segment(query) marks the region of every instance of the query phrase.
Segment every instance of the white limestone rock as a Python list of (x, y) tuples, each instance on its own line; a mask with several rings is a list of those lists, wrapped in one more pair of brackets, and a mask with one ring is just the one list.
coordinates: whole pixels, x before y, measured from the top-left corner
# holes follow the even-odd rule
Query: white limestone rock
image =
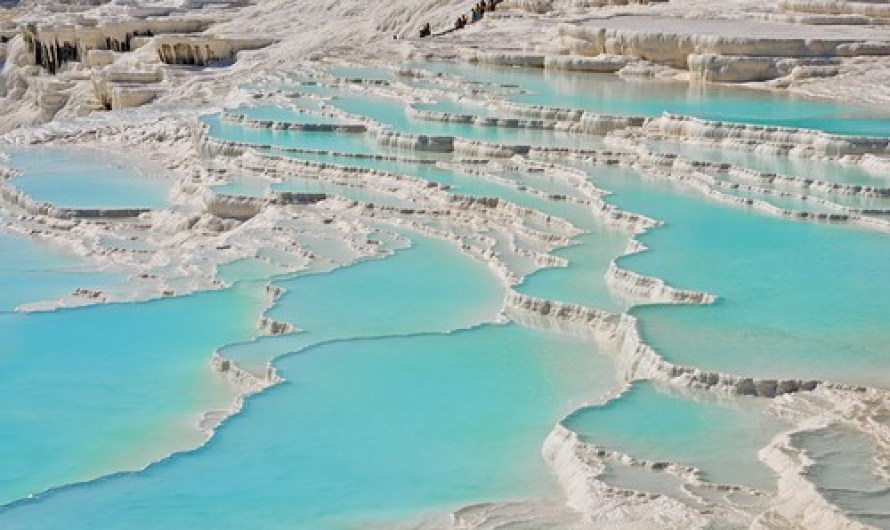
[(544, 67), (548, 69), (553, 69), (573, 71), (580, 71), (596, 73), (614, 73), (625, 67), (629, 61), (625, 57), (610, 55), (600, 55), (592, 57), (580, 55), (552, 55), (545, 57)]

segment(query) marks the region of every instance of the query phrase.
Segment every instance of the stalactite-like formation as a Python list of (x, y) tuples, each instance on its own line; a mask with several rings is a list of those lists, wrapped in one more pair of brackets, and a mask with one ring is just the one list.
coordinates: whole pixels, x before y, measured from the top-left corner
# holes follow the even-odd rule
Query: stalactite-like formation
[(142, 37), (151, 37), (161, 34), (188, 34), (204, 31), (213, 21), (198, 19), (135, 19), (101, 25), (90, 24), (78, 25), (39, 26), (32, 24), (22, 27), (20, 31), (32, 55), (34, 64), (39, 65), (52, 74), (57, 73), (64, 65), (74, 62), (82, 62), (90, 50), (106, 50), (121, 53), (131, 52), (136, 48), (135, 39)]
[(165, 35), (156, 41), (159, 60), (166, 64), (197, 66), (205, 66), (235, 59), (237, 53), (242, 50), (259, 48), (269, 45), (272, 41), (265, 39), (235, 39), (210, 37)]

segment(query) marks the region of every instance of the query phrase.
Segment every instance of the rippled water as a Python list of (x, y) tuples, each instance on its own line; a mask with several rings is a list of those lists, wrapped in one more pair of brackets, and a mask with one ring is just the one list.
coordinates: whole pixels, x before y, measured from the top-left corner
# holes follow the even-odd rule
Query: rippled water
[(805, 472), (815, 483), (823, 495), (862, 522), (880, 528), (890, 526), (890, 478), (886, 473), (886, 465), (878, 460), (880, 451), (872, 442), (852, 429), (835, 426), (795, 436), (796, 441), (815, 462)]

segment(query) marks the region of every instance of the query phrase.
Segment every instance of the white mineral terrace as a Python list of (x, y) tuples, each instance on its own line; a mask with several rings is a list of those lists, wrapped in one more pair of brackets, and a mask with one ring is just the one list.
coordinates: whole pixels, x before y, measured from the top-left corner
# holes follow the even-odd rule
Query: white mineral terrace
[[(414, 38), (424, 22), (442, 31), (473, 4), (462, 0), (369, 2), (265, 0), (231, 2), (169, 1), (44, 3), (26, 0), (0, 11), (0, 146), (89, 146), (157, 164), (173, 183), (167, 208), (119, 209), (69, 209), (40, 201), (16, 186), (17, 169), (0, 158), (0, 224), (6, 231), (54, 242), (90, 260), (98, 269), (122, 272), (127, 279), (106, 291), (83, 291), (17, 308), (24, 311), (156, 298), (225, 287), (218, 268), (236, 260), (263, 256), (281, 272), (326, 271), (390, 254), (393, 249), (370, 238), (372, 232), (420, 234), (448, 241), (495, 273), (507, 291), (499, 317), (531, 328), (555, 330), (594, 341), (613, 357), (621, 386), (649, 380), (695, 399), (762, 400), (769, 414), (792, 425), (760, 450), (759, 458), (779, 477), (775, 491), (708, 482), (698, 470), (680, 462), (651, 460), (594, 445), (557, 422), (541, 450), (565, 493), (563, 498), (484, 503), (454, 509), (451, 520), (455, 528), (537, 527), (866, 528), (829, 500), (806, 473), (812, 462), (796, 438), (836, 424), (851, 428), (890, 455), (890, 391), (799, 377), (757, 377), (748, 373), (724, 373), (671, 362), (643, 339), (635, 316), (521, 294), (517, 288), (536, 270), (568, 265), (554, 251), (567, 247), (586, 229), (550, 213), (505, 199), (473, 195), (408, 174), (363, 166), (369, 160), (409, 163), (466, 174), (481, 182), (511, 188), (535, 200), (577, 206), (598, 222), (628, 232), (626, 255), (648, 251), (638, 237), (663, 221), (617, 208), (576, 164), (634, 169), (648, 180), (671, 183), (713, 203), (798, 222), (844, 224), (869, 232), (890, 234), (890, 183), (842, 183), (657, 152), (650, 143), (668, 141), (799, 160), (834, 163), (887, 175), (890, 165), (888, 138), (853, 137), (806, 129), (722, 122), (677, 115), (625, 116), (514, 102), (509, 87), (474, 87), (464, 79), (404, 68), (404, 62), (440, 59), (610, 73), (634, 78), (667, 78), (691, 83), (742, 82), (755, 89), (824, 96), (839, 102), (890, 105), (890, 3), (833, 0), (616, 2), (573, 0), (506, 0), (496, 12), (466, 29), (429, 39)], [(413, 119), (431, 124), (472, 124), (512, 131), (559, 133), (585, 140), (587, 147), (494, 142), (460, 136), (414, 134), (337, 107), (337, 99), (321, 89), (359, 97), (394, 98)], [(623, 268), (615, 255), (604, 277), (610, 293), (633, 304), (718, 304), (720, 294), (686, 290)], [(365, 153), (224, 140), (213, 136), (204, 116), (218, 113), (220, 122), (258, 132), (301, 131), (365, 139), (375, 152)], [(282, 381), (271, 364), (259, 374), (214, 351), (207, 361), (242, 391), (230, 410), (206, 412), (198, 427), (211, 436), (221, 420), (240, 411), (244, 398)], [(694, 503), (668, 495), (612, 486), (604, 479), (609, 465), (676, 479)], [(334, 66), (361, 67), (371, 63), (393, 75), (390, 81), (332, 75)], [(288, 107), (300, 121), (251, 117), (237, 111), (266, 103)], [(217, 191), (237, 176), (252, 179), (265, 192), (253, 197)], [(336, 185), (335, 191), (276, 191), (272, 185), (290, 181)], [(299, 331), (266, 315), (257, 322), (258, 334), (279, 335)], [(423, 104), (443, 100), (474, 108), (459, 113), (425, 110)], [(547, 176), (540, 188), (504, 177), (510, 171)], [(370, 191), (372, 199), (349, 198), (343, 190)], [(132, 249), (103, 244), (107, 239), (130, 242)], [(282, 294), (272, 288), (267, 308)], [(311, 160), (324, 154), (338, 162)]]

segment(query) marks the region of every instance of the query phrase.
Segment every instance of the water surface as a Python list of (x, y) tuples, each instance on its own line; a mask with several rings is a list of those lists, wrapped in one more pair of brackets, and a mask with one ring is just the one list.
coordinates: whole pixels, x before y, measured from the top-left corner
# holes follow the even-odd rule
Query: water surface
[(10, 182), (37, 201), (67, 208), (106, 208), (111, 209), (134, 208), (157, 208), (166, 206), (168, 202), (166, 197), (170, 184), (157, 168), (137, 168), (125, 159), (95, 150), (41, 146), (37, 147), (17, 148), (10, 152), (10, 165), (23, 173)]

